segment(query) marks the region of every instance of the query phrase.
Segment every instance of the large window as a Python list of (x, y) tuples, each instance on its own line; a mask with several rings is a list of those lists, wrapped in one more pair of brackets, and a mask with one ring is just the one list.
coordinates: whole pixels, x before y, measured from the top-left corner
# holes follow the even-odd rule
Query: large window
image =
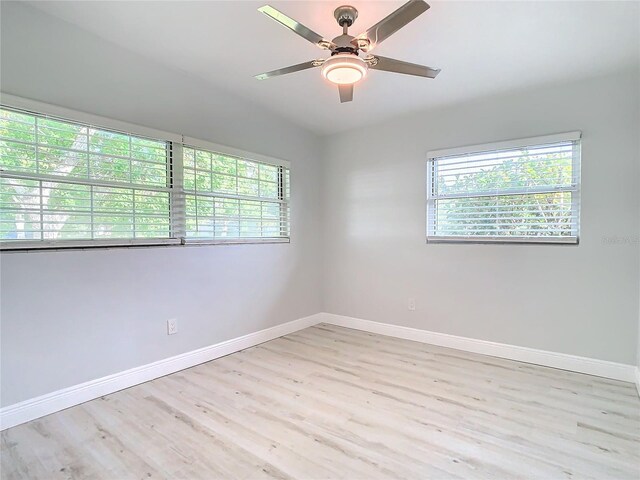
[(0, 112), (0, 166), (2, 170), (0, 189), (0, 237), (3, 241), (18, 240), (38, 240), (43, 241), (113, 239), (170, 238), (169, 198), (170, 180), (168, 174), (168, 142), (157, 141), (3, 108)]
[(567, 134), (430, 152), (428, 162), (427, 241), (524, 242), (577, 243), (579, 232), (580, 132)]
[(287, 240), (289, 236), (289, 170), (284, 163), (270, 164), (266, 161), (252, 161), (241, 156), (185, 146), (181, 142), (158, 140), (2, 106), (0, 114), (0, 244), (4, 249), (50, 247), (177, 243), (196, 241), (242, 241)]

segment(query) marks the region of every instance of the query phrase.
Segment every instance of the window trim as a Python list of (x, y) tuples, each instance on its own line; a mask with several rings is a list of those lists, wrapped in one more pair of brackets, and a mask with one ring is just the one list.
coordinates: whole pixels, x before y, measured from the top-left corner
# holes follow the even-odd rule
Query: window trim
[(182, 161), (182, 148), (186, 146), (200, 148), (240, 158), (252, 162), (284, 167), (291, 171), (291, 165), (289, 161), (195, 138), (88, 113), (14, 95), (0, 92), (0, 106), (24, 111), (30, 114), (71, 122), (130, 135), (150, 138), (168, 143), (171, 152), (167, 160), (167, 168), (171, 187), (153, 187), (152, 190), (167, 191), (170, 195), (170, 225), (173, 236), (169, 238), (145, 239), (48, 240), (22, 241), (0, 241), (0, 253), (36, 251), (50, 251), (76, 249), (81, 250), (90, 249), (113, 248), (220, 245), (247, 244), (291, 243), (291, 225), (289, 225), (289, 237), (264, 237), (217, 239), (185, 239), (176, 219), (181, 217), (175, 215), (176, 209), (184, 209), (184, 192)]
[[(289, 170), (289, 179), (291, 174), (290, 163), (289, 161), (251, 153), (231, 147), (226, 146), (191, 137), (183, 137), (183, 141), (179, 148), (186, 148), (199, 149), (210, 153), (226, 155), (250, 162), (273, 166), (278, 166), (279, 175), (283, 167)], [(277, 237), (251, 237), (202, 239), (198, 238), (186, 238), (186, 231), (182, 239), (182, 244), (223, 244), (246, 243), (290, 243), (291, 231), (291, 199), (285, 200), (281, 198), (272, 202), (285, 206), (288, 212), (288, 225), (289, 235)], [(244, 197), (240, 195), (209, 192), (199, 192), (185, 189), (182, 181), (180, 190), (176, 189), (182, 202), (181, 208), (185, 208), (186, 195), (198, 195), (210, 197), (238, 199), (245, 199), (251, 201), (265, 201), (255, 197)], [(279, 188), (279, 197), (285, 193), (280, 188), (281, 186), (286, 191), (287, 185), (283, 183)], [(185, 170), (182, 165), (180, 170), (183, 175)], [(185, 158), (180, 154), (180, 163)]]
[(448, 148), (430, 151), (426, 154), (429, 160), (441, 157), (495, 150), (511, 149), (569, 141), (576, 141), (582, 138), (582, 131), (571, 131), (563, 133), (539, 136), (480, 144), (470, 145), (460, 147)]
[[(581, 164), (581, 148), (578, 144), (578, 152), (572, 156), (572, 164), (577, 180), (576, 187), (559, 187), (552, 189), (541, 189), (541, 193), (564, 191), (573, 192), (572, 199), (572, 210), (576, 210), (576, 235), (564, 237), (544, 237), (522, 236), (505, 237), (491, 236), (439, 236), (431, 234), (431, 227), (429, 223), (429, 217), (434, 200), (444, 198), (465, 198), (473, 195), (461, 194), (433, 197), (433, 178), (434, 159), (443, 157), (511, 149), (523, 148), (563, 142), (580, 142), (582, 138), (582, 131), (571, 131), (569, 132), (518, 139), (434, 150), (427, 152), (426, 171), (426, 202), (425, 231), (427, 244), (461, 243), (472, 244), (534, 244), (561, 245), (574, 246), (580, 243), (580, 228)], [(515, 195), (527, 193), (531, 193), (531, 189), (512, 189), (509, 193)], [(495, 193), (491, 192), (472, 196), (495, 196)]]
[(7, 107), (25, 110), (35, 115), (44, 116), (48, 116), (72, 122), (83, 123), (97, 128), (113, 130), (117, 132), (137, 136), (147, 137), (163, 141), (177, 142), (181, 142), (182, 137), (181, 135), (139, 125), (102, 116), (92, 114), (59, 106), (0, 92), (0, 104)]
[(252, 162), (261, 163), (269, 165), (282, 166), (290, 169), (291, 165), (289, 161), (261, 154), (250, 152), (232, 147), (227, 146), (196, 138), (185, 136), (181, 136), (180, 143), (184, 146), (189, 147), (193, 147), (215, 153), (232, 156), (244, 160)]

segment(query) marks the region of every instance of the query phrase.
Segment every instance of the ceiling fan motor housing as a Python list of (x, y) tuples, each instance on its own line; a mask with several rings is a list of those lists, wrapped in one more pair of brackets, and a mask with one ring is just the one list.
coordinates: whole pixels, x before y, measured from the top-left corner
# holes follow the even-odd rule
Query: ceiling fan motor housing
[(343, 34), (334, 38), (332, 41), (336, 47), (332, 51), (332, 55), (343, 53), (348, 53), (357, 54), (357, 48), (351, 43), (354, 38), (353, 36), (347, 34)]

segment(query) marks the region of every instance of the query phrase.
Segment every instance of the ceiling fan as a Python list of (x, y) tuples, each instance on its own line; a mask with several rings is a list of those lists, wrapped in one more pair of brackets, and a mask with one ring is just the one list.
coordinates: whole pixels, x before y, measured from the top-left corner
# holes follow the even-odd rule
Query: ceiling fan
[(387, 71), (430, 78), (435, 78), (441, 70), (371, 54), (361, 57), (359, 52), (368, 53), (387, 38), (431, 7), (423, 0), (409, 0), (408, 2), (358, 36), (354, 37), (348, 34), (348, 28), (352, 26), (358, 15), (357, 9), (348, 5), (338, 7), (334, 12), (334, 16), (344, 32), (330, 41), (269, 5), (262, 6), (258, 10), (322, 49), (329, 50), (332, 56), (327, 59), (318, 59), (256, 75), (255, 78), (262, 80), (320, 66), (323, 77), (338, 86), (341, 103), (353, 101), (354, 84), (366, 76), (368, 69)]

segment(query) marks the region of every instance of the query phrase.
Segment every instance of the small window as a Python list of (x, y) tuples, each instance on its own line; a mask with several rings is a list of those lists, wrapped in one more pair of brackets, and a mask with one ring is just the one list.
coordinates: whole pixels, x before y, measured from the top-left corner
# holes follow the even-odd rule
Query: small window
[(428, 162), (427, 241), (432, 242), (462, 241), (483, 242), (520, 242), (577, 243), (579, 236), (580, 150), (580, 132), (485, 145), (430, 152)]
[(285, 239), (289, 237), (289, 169), (283, 166), (263, 163), (216, 152), (185, 146), (183, 150), (186, 232), (186, 239), (224, 240), (231, 239)]
[(170, 207), (171, 180), (168, 142), (145, 138), (9, 108), (1, 107), (0, 113), (0, 240), (4, 245), (21, 243), (28, 247), (44, 244), (86, 241), (93, 243), (118, 240), (167, 239), (171, 237)]

